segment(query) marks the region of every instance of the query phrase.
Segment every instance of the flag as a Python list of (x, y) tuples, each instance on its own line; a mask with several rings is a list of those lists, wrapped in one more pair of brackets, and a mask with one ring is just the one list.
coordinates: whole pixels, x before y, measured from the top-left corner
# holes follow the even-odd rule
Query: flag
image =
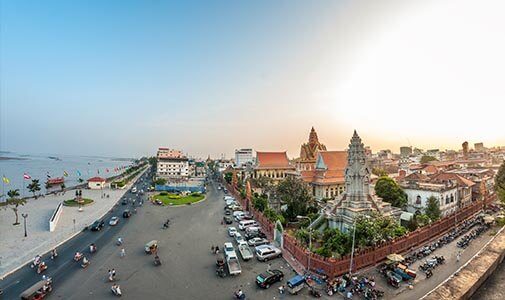
[(2, 179), (5, 184), (9, 184), (10, 182), (10, 181), (6, 176), (5, 178), (5, 174), (2, 178)]
[(27, 180), (31, 179), (31, 176), (29, 174), (25, 173), (23, 174), (23, 178)]
[(106, 172), (109, 172), (109, 170), (110, 169), (106, 168)]
[(65, 171), (63, 171), (63, 175), (66, 177), (68, 177), (68, 173)]
[(77, 171), (77, 175), (80, 177), (81, 177), (81, 173), (78, 169)]
[(100, 174), (99, 168), (98, 170), (97, 168), (97, 173)]

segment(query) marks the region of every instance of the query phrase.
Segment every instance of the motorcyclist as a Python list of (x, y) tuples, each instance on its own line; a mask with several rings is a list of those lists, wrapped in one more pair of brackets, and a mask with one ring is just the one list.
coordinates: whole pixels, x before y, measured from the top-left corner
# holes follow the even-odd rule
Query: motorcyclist
[(122, 245), (123, 241), (121, 237), (118, 237), (117, 242), (118, 245)]
[(83, 268), (87, 266), (88, 264), (89, 266), (89, 261), (84, 255), (82, 262), (82, 266)]
[(82, 253), (78, 252), (76, 252), (74, 256), (74, 260), (78, 261), (79, 260), (81, 259), (82, 255)]
[(112, 292), (116, 295), (121, 296), (121, 292), (120, 287), (118, 284), (113, 284), (111, 288)]
[(90, 244), (89, 248), (91, 253), (96, 252), (97, 249), (95, 244), (93, 243), (91, 244)]
[(245, 299), (245, 295), (241, 289), (239, 289), (239, 290), (235, 292), (235, 298), (238, 299)]
[(37, 273), (40, 273), (46, 269), (47, 267), (45, 263), (46, 262), (41, 261), (43, 262), (41, 262), (38, 264)]
[(35, 266), (39, 265), (41, 261), (41, 257), (40, 255), (36, 255), (34, 259), (33, 264)]

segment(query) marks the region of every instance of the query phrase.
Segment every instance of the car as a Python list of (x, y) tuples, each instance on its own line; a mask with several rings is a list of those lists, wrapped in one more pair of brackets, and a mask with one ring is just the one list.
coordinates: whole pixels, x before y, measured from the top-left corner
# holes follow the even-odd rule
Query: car
[(233, 223), (233, 219), (229, 216), (224, 216), (223, 219), (224, 223), (227, 224), (231, 224)]
[(267, 289), (274, 283), (282, 281), (284, 277), (284, 275), (282, 271), (275, 269), (271, 270), (269, 270), (265, 272), (260, 274), (256, 277), (256, 281), (257, 285), (261, 288)]
[(255, 250), (257, 259), (264, 262), (268, 260), (280, 257), (282, 257), (282, 251), (278, 248), (274, 246), (269, 244), (264, 244), (266, 245), (261, 245), (256, 247)]
[(137, 189), (138, 188), (134, 187), (131, 189), (131, 193), (135, 194), (136, 192), (137, 194)]
[(263, 238), (256, 237), (247, 241), (248, 245), (251, 246), (258, 246), (267, 244), (270, 242), (267, 239)]
[(119, 218), (115, 216), (114, 216), (110, 219), (109, 224), (110, 226), (114, 226), (118, 224), (119, 220)]
[(235, 238), (235, 242), (236, 240), (237, 244), (240, 244), (241, 241), (245, 241), (241, 234), (238, 232), (236, 232), (234, 236)]
[(121, 203), (123, 205), (127, 205), (128, 204), (128, 200), (127, 199), (123, 199)]
[(235, 247), (234, 249), (232, 242), (228, 242), (224, 243), (224, 251), (225, 257), (229, 256), (231, 255), (236, 257)]
[(259, 231), (253, 231), (255, 232), (251, 232), (247, 233), (247, 231), (244, 236), (246, 240), (249, 240), (256, 237), (262, 238), (266, 238), (266, 236), (263, 232)]
[(91, 231), (97, 231), (101, 230), (104, 225), (104, 221), (102, 220), (98, 220), (94, 222), (90, 227)]
[(129, 218), (131, 215), (131, 211), (127, 209), (127, 210), (124, 211), (123, 214), (122, 213), (123, 218)]
[(234, 227), (228, 227), (228, 235), (232, 237), (236, 234), (234, 233), (237, 233), (237, 229)]

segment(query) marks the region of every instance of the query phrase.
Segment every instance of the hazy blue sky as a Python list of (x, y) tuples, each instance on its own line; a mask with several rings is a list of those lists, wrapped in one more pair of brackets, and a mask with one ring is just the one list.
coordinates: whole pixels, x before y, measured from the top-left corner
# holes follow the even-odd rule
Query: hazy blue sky
[(500, 14), (504, 6), (498, 1), (162, 1), (0, 1), (0, 150), (100, 155), (133, 155), (152, 154), (158, 146), (174, 147), (199, 156), (231, 154), (236, 147), (252, 147), (259, 150), (288, 150), (291, 156), (296, 155), (300, 143), (306, 140), (311, 125), (315, 126), (323, 142), (331, 149), (344, 149), (355, 127), (366, 143), (376, 150), (387, 147), (397, 151), (398, 146), (409, 143), (423, 147), (458, 147), (466, 138), (470, 143), (483, 141), (487, 144), (505, 144), (505, 134), (499, 121), (504, 109), (504, 21)]

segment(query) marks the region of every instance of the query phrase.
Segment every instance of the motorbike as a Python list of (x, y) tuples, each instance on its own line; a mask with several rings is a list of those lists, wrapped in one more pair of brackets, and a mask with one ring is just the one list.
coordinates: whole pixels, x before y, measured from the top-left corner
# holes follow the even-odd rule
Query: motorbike
[(116, 245), (119, 246), (121, 246), (123, 243), (122, 239), (118, 238), (117, 242), (116, 240)]
[(237, 291), (238, 292), (234, 292), (234, 299), (243, 300), (247, 297), (245, 295), (244, 293), (240, 293)]
[(56, 259), (58, 255), (55, 249), (54, 248), (51, 252), (51, 258), (52, 260)]
[(316, 298), (320, 298), (322, 296), (320, 292), (313, 288), (312, 287), (309, 291), (310, 295)]
[(75, 254), (73, 259), (75, 260), (73, 261), (79, 261), (81, 258), (82, 260), (83, 254), (79, 252), (75, 252), (77, 253)]
[(429, 270), (428, 270), (425, 272), (426, 278), (430, 278), (433, 274), (430, 268)]
[(157, 266), (161, 265), (162, 264), (160, 259), (158, 255), (157, 254), (154, 258), (154, 265)]
[(97, 250), (97, 249), (96, 245), (92, 244), (89, 246), (89, 252), (92, 253), (96, 252)]
[(122, 295), (119, 285), (113, 285), (111, 288), (111, 290), (112, 294), (116, 296), (121, 297)]
[(37, 266), (41, 263), (41, 258), (40, 256), (36, 256), (34, 259), (33, 263), (29, 266), (32, 268), (36, 267)]
[(82, 263), (81, 266), (83, 268), (85, 268), (89, 266), (90, 262), (88, 259), (84, 258)]
[(44, 262), (40, 262), (42, 263), (38, 264), (37, 270), (37, 274), (40, 274), (41, 273), (48, 268), (46, 264)]

